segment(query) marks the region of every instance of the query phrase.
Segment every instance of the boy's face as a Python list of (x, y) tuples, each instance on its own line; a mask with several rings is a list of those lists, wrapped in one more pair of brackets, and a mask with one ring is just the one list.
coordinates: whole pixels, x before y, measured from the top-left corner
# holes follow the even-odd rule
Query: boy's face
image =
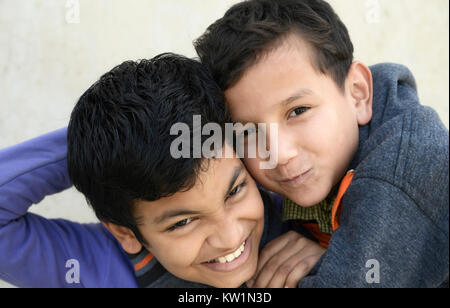
[[(135, 215), (141, 219), (140, 231), (149, 244), (148, 249), (166, 269), (175, 275), (186, 280), (205, 284), (216, 287), (238, 287), (252, 277), (256, 270), (258, 257), (258, 249), (264, 226), (264, 206), (259, 192), (255, 183), (239, 159), (210, 159), (207, 171), (201, 174), (194, 188), (186, 192), (180, 192), (170, 197), (164, 198), (155, 202), (141, 202), (137, 204)], [(225, 259), (221, 258), (228, 258), (228, 262), (222, 263)]]
[[(371, 105), (369, 110), (358, 105), (356, 97), (367, 99), (368, 93), (364, 93), (364, 85), (359, 84), (362, 74), (356, 73), (355, 84), (346, 81), (345, 94), (329, 76), (318, 72), (313, 66), (311, 48), (298, 36), (291, 35), (281, 45), (264, 56), (254, 65), (248, 69), (237, 83), (225, 92), (226, 98), (234, 121), (245, 124), (250, 123), (265, 123), (268, 128), (270, 123), (278, 123), (278, 166), (271, 170), (263, 170), (259, 169), (261, 158), (245, 158), (244, 163), (257, 182), (268, 189), (283, 195), (304, 207), (312, 206), (325, 199), (332, 189), (345, 174), (358, 146), (358, 124), (363, 124), (367, 119), (360, 113), (369, 112), (371, 118)], [(268, 139), (265, 144), (271, 144)]]

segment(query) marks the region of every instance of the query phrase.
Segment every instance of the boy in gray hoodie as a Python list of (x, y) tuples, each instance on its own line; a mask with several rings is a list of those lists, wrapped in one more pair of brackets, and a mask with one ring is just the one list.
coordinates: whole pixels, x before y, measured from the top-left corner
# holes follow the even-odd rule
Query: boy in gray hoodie
[[(368, 67), (362, 63), (353, 61), (353, 46), (346, 28), (329, 4), (321, 0), (250, 0), (234, 5), (195, 42), (200, 59), (210, 70), (224, 92), (234, 122), (246, 124), (268, 123), (277, 124), (278, 138), (275, 142), (277, 151), (271, 150), (271, 155), (277, 155), (278, 163), (275, 169), (263, 170), (258, 167), (268, 157), (244, 158), (244, 163), (254, 178), (266, 188), (284, 196), (283, 218), (306, 230), (328, 249), (310, 275), (300, 282), (299, 287), (433, 287), (448, 286), (449, 261), (448, 132), (435, 111), (420, 104), (414, 79), (410, 71), (401, 65), (383, 64)], [(253, 278), (253, 287), (266, 287), (276, 275), (282, 263), (285, 271), (296, 260), (291, 256), (270, 258), (277, 250), (266, 249), (259, 271)]]

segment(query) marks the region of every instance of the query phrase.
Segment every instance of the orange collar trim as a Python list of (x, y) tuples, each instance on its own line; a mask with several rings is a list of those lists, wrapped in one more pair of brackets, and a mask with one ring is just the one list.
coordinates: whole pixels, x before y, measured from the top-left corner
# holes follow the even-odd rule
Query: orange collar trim
[(339, 188), (337, 197), (336, 198), (333, 205), (332, 210), (332, 224), (333, 232), (337, 230), (340, 227), (339, 223), (342, 210), (342, 200), (344, 195), (350, 186), (354, 176), (354, 170), (350, 170), (346, 175), (342, 181)]

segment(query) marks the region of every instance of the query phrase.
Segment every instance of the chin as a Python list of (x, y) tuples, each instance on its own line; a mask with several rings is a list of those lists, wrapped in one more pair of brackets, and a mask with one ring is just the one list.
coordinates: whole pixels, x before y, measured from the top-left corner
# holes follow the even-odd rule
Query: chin
[(304, 194), (292, 196), (293, 197), (287, 196), (287, 197), (294, 202), (302, 207), (307, 208), (313, 207), (321, 202), (327, 197), (326, 193), (322, 194), (317, 194), (316, 196), (312, 196), (307, 198), (305, 198)]
[(250, 279), (250, 276), (248, 279), (244, 280), (240, 279), (239, 281), (235, 280), (231, 281), (216, 281), (208, 283), (207, 284), (215, 288), (238, 288), (244, 284), (244, 283)]

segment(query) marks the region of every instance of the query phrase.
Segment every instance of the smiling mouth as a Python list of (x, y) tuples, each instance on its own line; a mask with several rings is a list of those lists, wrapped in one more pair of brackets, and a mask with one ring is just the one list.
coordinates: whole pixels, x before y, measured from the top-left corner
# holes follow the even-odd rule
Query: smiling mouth
[(235, 259), (239, 257), (241, 255), (245, 248), (245, 243), (247, 242), (244, 242), (236, 251), (225, 256), (223, 256), (207, 262), (208, 263), (219, 263), (223, 264), (224, 263), (231, 262)]
[(251, 241), (248, 237), (247, 240), (243, 242), (239, 248), (235, 251), (231, 253), (214, 259), (207, 262), (201, 264), (205, 266), (214, 271), (219, 272), (230, 272), (238, 268), (245, 263), (248, 259), (250, 255), (251, 245)]
[(309, 170), (295, 177), (288, 179), (278, 181), (283, 185), (291, 186), (295, 186), (301, 184), (311, 173), (312, 169), (309, 169)]

